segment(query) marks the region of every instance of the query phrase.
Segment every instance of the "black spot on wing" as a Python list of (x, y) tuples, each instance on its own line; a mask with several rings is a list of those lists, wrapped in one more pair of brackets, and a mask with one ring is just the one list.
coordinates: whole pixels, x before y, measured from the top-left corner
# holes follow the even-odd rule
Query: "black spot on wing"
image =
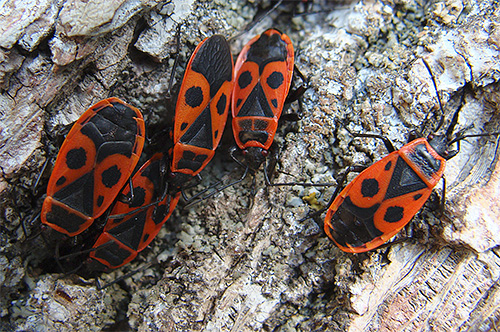
[(377, 180), (372, 178), (367, 178), (369, 179), (365, 179), (362, 181), (361, 190), (363, 197), (374, 197), (379, 191), (379, 184)]
[(200, 106), (202, 104), (204, 96), (201, 87), (197, 86), (192, 86), (186, 91), (185, 96), (185, 101), (187, 105), (193, 108)]
[(96, 203), (98, 207), (101, 207), (104, 201), (104, 196), (100, 195), (99, 195), (97, 199), (97, 202)]
[(113, 165), (107, 169), (102, 172), (101, 177), (101, 181), (104, 186), (108, 188), (112, 188), (114, 186), (118, 183), (120, 179), (122, 174), (120, 170), (117, 165)]
[(188, 125), (189, 124), (185, 122), (181, 124), (181, 130), (183, 131)]
[(136, 186), (138, 187), (134, 187), (133, 193), (134, 195), (132, 201), (128, 204), (130, 208), (137, 208), (143, 206), (145, 203), (146, 190), (142, 187)]
[(163, 204), (162, 204), (158, 206), (157, 206), (152, 217), (153, 217), (153, 222), (157, 225), (161, 223), (162, 223), (168, 212), (167, 205)]
[(385, 172), (386, 171), (390, 170), (392, 165), (392, 161), (388, 161), (384, 168)]
[(220, 115), (224, 114), (225, 110), (226, 110), (227, 102), (228, 100), (226, 95), (222, 93), (216, 105), (217, 111), (218, 114)]
[(395, 206), (391, 206), (389, 207), (388, 207), (384, 215), (384, 219), (386, 222), (393, 223), (400, 221), (404, 216), (404, 209), (403, 207)]
[(252, 76), (250, 71), (245, 71), (241, 73), (238, 78), (238, 84), (241, 90), (247, 87), (252, 81)]
[(277, 89), (282, 85), (284, 81), (284, 77), (282, 73), (277, 71), (275, 71), (269, 75), (266, 81), (268, 85), (271, 89)]
[(87, 160), (87, 154), (84, 148), (80, 147), (81, 148), (75, 148), (68, 151), (66, 155), (66, 166), (70, 169), (76, 170), (81, 168), (86, 165), (85, 164)]
[(56, 186), (59, 186), (63, 185), (66, 181), (67, 180), (66, 177), (62, 176), (56, 181)]
[(213, 98), (224, 82), (232, 80), (232, 57), (228, 43), (222, 35), (214, 35), (206, 40), (199, 48), (192, 62), (192, 70), (202, 74), (207, 80), (210, 87), (210, 97)]

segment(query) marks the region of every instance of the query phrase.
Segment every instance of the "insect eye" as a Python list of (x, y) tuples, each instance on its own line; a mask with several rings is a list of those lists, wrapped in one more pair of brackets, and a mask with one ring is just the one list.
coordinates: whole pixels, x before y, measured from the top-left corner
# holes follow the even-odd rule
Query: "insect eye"
[(243, 156), (245, 156), (249, 153), (248, 152), (246, 149), (242, 151)]
[(177, 175), (173, 172), (170, 172), (169, 174), (169, 178), (175, 178), (176, 176)]
[(262, 152), (261, 153), (263, 157), (267, 157), (269, 153), (268, 150), (262, 150)]

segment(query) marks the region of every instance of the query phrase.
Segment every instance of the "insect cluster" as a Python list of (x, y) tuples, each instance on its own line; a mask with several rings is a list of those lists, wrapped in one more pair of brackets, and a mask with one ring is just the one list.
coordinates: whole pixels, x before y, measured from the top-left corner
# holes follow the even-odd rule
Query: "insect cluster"
[[(222, 137), (230, 106), (235, 144), (230, 156), (248, 172), (253, 173), (258, 170), (270, 154), (281, 114), (290, 89), (294, 72), (294, 50), (290, 38), (276, 29), (270, 29), (252, 39), (243, 49), (234, 65), (228, 42), (221, 35), (215, 35), (202, 41), (194, 51), (186, 68), (178, 95), (171, 141), (165, 151), (158, 151), (134, 173), (145, 143), (146, 128), (140, 111), (117, 98), (110, 98), (99, 102), (84, 113), (69, 132), (59, 152), (49, 183), (41, 214), (42, 223), (67, 236), (73, 237), (87, 231), (98, 218), (106, 220), (94, 236), (89, 256), (89, 265), (96, 270), (114, 269), (128, 263), (153, 240), (173, 212), (184, 189), (194, 182), (213, 157)], [(466, 136), (453, 137), (453, 121), (446, 134), (412, 140), (397, 151), (388, 140), (380, 136), (365, 134), (357, 135), (383, 139), (390, 154), (363, 171), (342, 190), (338, 187), (327, 209), (324, 226), (327, 236), (343, 251), (354, 253), (365, 252), (379, 247), (403, 228), (422, 207), (443, 175), (446, 160), (454, 156), (458, 151), (450, 151), (450, 146)]]

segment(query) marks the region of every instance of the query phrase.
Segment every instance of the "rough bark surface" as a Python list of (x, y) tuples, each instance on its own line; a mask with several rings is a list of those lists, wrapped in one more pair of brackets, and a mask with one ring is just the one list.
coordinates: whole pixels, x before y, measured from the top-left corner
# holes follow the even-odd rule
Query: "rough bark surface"
[[(336, 248), (313, 219), (302, 219), (311, 208), (326, 205), (335, 188), (265, 187), (262, 172), (258, 173), (254, 189), (250, 178), (186, 210), (180, 205), (153, 243), (129, 265), (99, 277), (101, 283), (111, 282), (128, 272), (155, 261), (151, 266), (104, 290), (97, 290), (93, 279), (86, 280), (74, 274), (68, 276), (49, 264), (55, 252), (37, 235), (41, 223), (33, 218), (39, 212), (50, 170), (49, 165), (35, 191), (34, 186), (45, 160), (55, 158), (65, 126), (73, 122), (90, 106), (105, 97), (120, 97), (143, 111), (149, 136), (162, 135), (161, 128), (171, 120), (175, 99), (167, 99), (170, 74), (176, 54), (176, 22), (182, 22), (175, 92), (190, 54), (200, 41), (216, 32), (229, 38), (244, 30), (260, 10), (273, 5), (267, 1), (150, 1), (127, 0), (105, 1), (58, 0), (8, 1), (0, 7), (0, 199), (0, 330), (28, 331), (121, 330), (154, 331), (187, 330), (242, 331), (260, 330), (397, 331), (488, 331), (500, 326), (500, 204), (500, 168), (497, 164), (497, 139), (489, 137), (461, 141), (461, 152), (447, 163), (445, 214), (439, 218), (437, 193), (411, 221), (411, 240), (363, 254), (346, 254)], [(472, 133), (500, 131), (499, 105), (500, 101), (500, 6), (497, 1), (384, 1), (316, 1), (307, 9), (303, 3), (285, 3), (248, 32), (230, 41), (234, 55), (257, 33), (273, 26), (288, 34), (294, 43), (297, 67), (309, 80), (309, 88), (302, 97), (299, 121), (281, 125), (275, 140), (280, 147), (275, 176), (278, 182), (336, 182), (349, 164), (370, 164), (387, 154), (381, 141), (353, 137), (351, 133), (366, 132), (387, 135), (397, 148), (406, 143), (409, 133), (415, 130), (428, 134), (434, 131), (440, 111), (433, 82), (421, 59), (430, 64), (445, 111), (444, 129), (460, 103), (464, 85), (468, 84), (457, 127)], [(193, 194), (221, 178), (229, 183), (243, 174), (226, 153), (232, 142), (231, 132), (226, 132), (221, 149), (202, 175), (203, 182), (187, 194)]]

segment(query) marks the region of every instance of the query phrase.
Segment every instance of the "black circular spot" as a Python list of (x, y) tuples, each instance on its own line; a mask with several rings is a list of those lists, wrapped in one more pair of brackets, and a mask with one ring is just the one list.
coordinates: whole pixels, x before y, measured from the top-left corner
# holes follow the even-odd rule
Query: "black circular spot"
[(422, 196), (422, 194), (417, 194), (413, 196), (413, 198), (415, 201), (421, 198)]
[(364, 198), (365, 197), (374, 197), (379, 191), (379, 187), (377, 179), (369, 178), (363, 180), (361, 188), (361, 192)]
[(76, 149), (71, 149), (66, 155), (66, 163), (67, 167), (74, 170), (79, 169), (85, 165), (87, 159), (86, 152), (84, 148), (74, 148)]
[(103, 171), (101, 176), (102, 178), (102, 182), (107, 188), (111, 188), (115, 185), (117, 184), (121, 177), (121, 172), (117, 166), (118, 165), (115, 165)]
[(221, 94), (221, 95), (218, 101), (216, 106), (217, 108), (217, 113), (220, 115), (222, 115), (224, 112), (226, 108), (227, 101), (227, 97), (225, 94)]
[(146, 191), (144, 188), (140, 187), (134, 187), (134, 189), (133, 194), (134, 194), (132, 202), (129, 205), (129, 207), (139, 207), (143, 205), (144, 205), (146, 193)]
[(238, 79), (238, 84), (241, 89), (243, 89), (247, 87), (252, 81), (252, 76), (250, 72), (248, 71), (243, 71), (245, 72), (241, 73)]
[(181, 124), (181, 130), (184, 130), (188, 125), (188, 123), (185, 123), (185, 122)]
[(390, 223), (392, 223), (400, 221), (404, 216), (404, 208), (402, 207), (396, 206), (392, 206), (387, 209), (385, 214), (384, 216), (384, 220)]
[(191, 87), (186, 91), (185, 96), (186, 104), (192, 108), (200, 106), (203, 101), (203, 93), (201, 87), (196, 86), (192, 86), (194, 87)]
[(390, 169), (392, 165), (392, 161), (390, 161), (385, 165), (384, 169), (387, 171), (390, 170)]
[(278, 105), (277, 99), (271, 99), (271, 101), (272, 105), (276, 108)]
[(103, 204), (104, 198), (102, 195), (99, 195), (97, 201), (97, 206), (99, 207)]
[(269, 86), (272, 89), (276, 89), (280, 87), (283, 84), (284, 78), (283, 74), (280, 72), (275, 71), (270, 75), (268, 77), (266, 81)]
[(67, 179), (65, 178), (67, 177), (61, 176), (56, 182), (56, 186), (60, 186), (65, 183)]

